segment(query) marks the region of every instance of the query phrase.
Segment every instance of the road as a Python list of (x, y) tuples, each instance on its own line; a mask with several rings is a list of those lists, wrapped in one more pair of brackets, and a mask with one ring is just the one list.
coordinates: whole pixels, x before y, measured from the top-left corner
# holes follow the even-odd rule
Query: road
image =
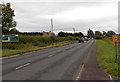
[(89, 52), (92, 47), (92, 44), (96, 42), (94, 40), (90, 40), (83, 43), (75, 43), (58, 47), (48, 49), (40, 50), (35, 52), (24, 54), (23, 55), (11, 58), (3, 59), (2, 63), (3, 67), (3, 80), (71, 80), (76, 78), (77, 70), (80, 70), (80, 67), (83, 62), (84, 58), (88, 55)]

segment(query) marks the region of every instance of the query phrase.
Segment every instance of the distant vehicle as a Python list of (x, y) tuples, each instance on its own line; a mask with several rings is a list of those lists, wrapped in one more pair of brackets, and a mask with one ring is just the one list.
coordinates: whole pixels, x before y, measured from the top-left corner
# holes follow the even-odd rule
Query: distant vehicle
[(84, 43), (84, 38), (79, 38), (78, 41), (78, 43)]
[(83, 38), (86, 40), (84, 41), (88, 41), (88, 38), (87, 37)]

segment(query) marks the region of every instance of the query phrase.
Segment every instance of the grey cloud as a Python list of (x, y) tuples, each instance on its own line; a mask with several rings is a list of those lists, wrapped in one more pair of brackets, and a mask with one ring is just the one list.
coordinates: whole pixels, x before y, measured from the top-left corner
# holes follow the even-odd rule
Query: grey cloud
[[(79, 7), (84, 7), (88, 8), (93, 7), (104, 6), (108, 4), (112, 4), (113, 3), (95, 2), (11, 2), (12, 6), (16, 13), (16, 15), (15, 19), (18, 23), (17, 29), (21, 31), (38, 31), (36, 32), (43, 31), (49, 31), (51, 30), (50, 23), (50, 19), (46, 18), (44, 18), (44, 16), (49, 15), (53, 15), (57, 13), (63, 12), (69, 10)], [(117, 21), (117, 16), (110, 16), (112, 17), (106, 16), (105, 18), (97, 19), (99, 20), (94, 20), (94, 19), (90, 21), (86, 20), (87, 21), (77, 21), (67, 22), (59, 21), (56, 19), (54, 19), (54, 30), (55, 32), (62, 31), (72, 31), (74, 27), (75, 29), (76, 27), (76, 31), (84, 31), (90, 28), (96, 30), (98, 29), (102, 31), (103, 30), (107, 30), (112, 29), (116, 31), (117, 27), (116, 23)]]

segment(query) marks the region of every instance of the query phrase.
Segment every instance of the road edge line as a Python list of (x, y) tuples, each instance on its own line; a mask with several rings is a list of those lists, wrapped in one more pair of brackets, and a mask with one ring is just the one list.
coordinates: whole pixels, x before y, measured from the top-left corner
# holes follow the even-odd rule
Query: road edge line
[(75, 80), (79, 80), (81, 73), (84, 67), (84, 63), (81, 67), (81, 69), (78, 74)]
[(112, 76), (109, 74), (110, 80), (113, 82)]

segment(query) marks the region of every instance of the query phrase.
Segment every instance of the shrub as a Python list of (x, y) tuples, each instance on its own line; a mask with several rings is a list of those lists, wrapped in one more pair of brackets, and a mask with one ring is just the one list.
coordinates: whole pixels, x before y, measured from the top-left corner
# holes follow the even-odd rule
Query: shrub
[(67, 41), (76, 40), (76, 37), (70, 37), (72, 36), (64, 37), (44, 37), (37, 35), (19, 35), (19, 42), (13, 43), (3, 43), (3, 47), (2, 45), (3, 49), (20, 49), (32, 46), (37, 46), (41, 47), (52, 44), (53, 40), (55, 40), (53, 41), (57, 43), (58, 42)]

